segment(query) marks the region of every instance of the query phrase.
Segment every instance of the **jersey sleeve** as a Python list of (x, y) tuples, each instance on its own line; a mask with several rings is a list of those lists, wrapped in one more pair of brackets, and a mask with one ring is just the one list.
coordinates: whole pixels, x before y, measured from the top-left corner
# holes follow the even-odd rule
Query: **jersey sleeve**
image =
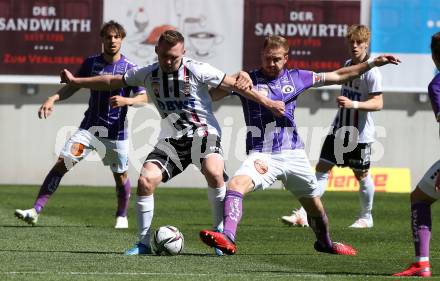
[(92, 59), (90, 58), (86, 58), (82, 63), (77, 71), (75, 76), (80, 77), (89, 77), (91, 74), (91, 68), (93, 64)]
[(210, 65), (206, 63), (200, 63), (196, 62), (197, 66), (195, 68), (197, 72), (196, 74), (199, 78), (201, 82), (206, 84), (212, 87), (218, 87), (222, 82), (226, 75), (225, 73)]
[(366, 73), (367, 77), (366, 76), (367, 80), (368, 94), (381, 93), (382, 93), (383, 89), (382, 84), (382, 76), (378, 68), (376, 67), (374, 67)]
[(428, 88), (428, 92), (430, 99), (432, 108), (434, 113), (436, 117), (439, 116), (440, 112), (440, 81), (438, 81), (439, 79), (435, 79), (429, 84)]
[(138, 68), (140, 67), (135, 67), (130, 69), (123, 75), (123, 79), (125, 83), (129, 86), (133, 86), (133, 87), (137, 86), (141, 86), (141, 87), (145, 86), (147, 77), (152, 71), (153, 69), (152, 65), (150, 66), (144, 67)]

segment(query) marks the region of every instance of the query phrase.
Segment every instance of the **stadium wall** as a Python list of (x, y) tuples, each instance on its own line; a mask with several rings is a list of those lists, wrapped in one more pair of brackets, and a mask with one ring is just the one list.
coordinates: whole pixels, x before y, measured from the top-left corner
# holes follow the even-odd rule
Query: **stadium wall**
[[(68, 101), (57, 104), (53, 115), (47, 120), (38, 119), (37, 112), (40, 105), (46, 98), (60, 87), (53, 85), (39, 85), (38, 94), (33, 96), (24, 95), (20, 84), (0, 84), (0, 129), (2, 133), (0, 151), (2, 158), (0, 184), (41, 184), (57, 157), (57, 153), (61, 148), (68, 134), (79, 125), (87, 105), (88, 91), (81, 90)], [(413, 186), (420, 179), (427, 168), (438, 159), (438, 128), (428, 103), (420, 103), (418, 94), (398, 93), (385, 93), (385, 107), (383, 111), (374, 113), (375, 122), (378, 127), (378, 138), (374, 148), (373, 167), (402, 167), (411, 169)], [(335, 90), (330, 90), (330, 101), (323, 101), (319, 90), (311, 90), (299, 98), (296, 116), (299, 131), (306, 144), (306, 150), (313, 164), (318, 160), (321, 146), (328, 127), (333, 119), (336, 110), (333, 98), (339, 93)], [(223, 144), (225, 152), (227, 170), (231, 175), (237, 169), (244, 158), (244, 139), (245, 131), (241, 108), (238, 99), (230, 98), (216, 104), (215, 113), (223, 130)], [(132, 139), (129, 175), (135, 186), (139, 168), (156, 140), (159, 128), (159, 116), (153, 105), (142, 108), (133, 108), (129, 109), (130, 129)], [(113, 185), (113, 178), (109, 169), (104, 167), (96, 155), (90, 155), (89, 159), (79, 164), (63, 178), (62, 185)], [(193, 166), (183, 173), (164, 186), (201, 187), (206, 185), (203, 177)]]

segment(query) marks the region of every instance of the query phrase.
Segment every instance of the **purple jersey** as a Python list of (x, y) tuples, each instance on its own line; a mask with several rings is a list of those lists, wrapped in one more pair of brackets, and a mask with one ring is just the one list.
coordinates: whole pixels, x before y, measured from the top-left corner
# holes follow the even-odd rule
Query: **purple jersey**
[(430, 99), (433, 111), (436, 117), (436, 119), (440, 112), (440, 73), (438, 73), (432, 80), (429, 85), (428, 88), (428, 92)]
[(269, 78), (264, 75), (261, 70), (253, 70), (249, 74), (253, 81), (254, 87), (259, 93), (264, 95), (273, 100), (283, 101), (286, 103), (285, 114), (283, 117), (275, 117), (272, 112), (263, 106), (240, 95), (246, 124), (248, 128), (248, 132), (246, 140), (246, 152), (254, 151), (265, 152), (280, 152), (283, 150), (304, 149), (304, 145), (297, 132), (294, 116), (294, 111), (296, 107), (296, 99), (302, 92), (314, 85), (315, 76), (314, 72), (294, 69), (290, 70), (285, 70), (276, 78)]
[[(80, 128), (87, 130), (94, 126), (92, 133), (105, 131), (109, 134), (106, 136), (101, 133), (96, 135), (113, 140), (123, 140), (127, 139), (127, 130), (125, 126), (125, 121), (128, 108), (127, 106), (112, 108), (108, 101), (111, 96), (119, 95), (125, 97), (129, 97), (132, 90), (134, 94), (145, 90), (140, 87), (126, 87), (111, 91), (90, 90), (89, 106), (84, 114), (84, 118), (81, 123)], [(100, 75), (123, 75), (127, 70), (136, 66), (136, 65), (128, 60), (125, 56), (121, 55), (121, 58), (117, 62), (110, 64), (105, 61), (102, 54), (85, 59), (76, 75), (80, 77), (90, 77)]]

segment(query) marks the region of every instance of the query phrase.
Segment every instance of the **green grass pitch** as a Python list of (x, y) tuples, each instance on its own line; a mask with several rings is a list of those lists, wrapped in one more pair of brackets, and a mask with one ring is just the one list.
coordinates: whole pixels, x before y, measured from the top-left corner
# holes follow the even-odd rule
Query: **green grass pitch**
[[(148, 256), (126, 257), (121, 253), (137, 241), (134, 207), (135, 189), (130, 203), (129, 218), (130, 228), (126, 230), (113, 230), (116, 201), (114, 187), (95, 187), (61, 186), (41, 215), (37, 226), (31, 227), (13, 216), (14, 209), (31, 207), (39, 188), (35, 186), (0, 186), (0, 280), (311, 280), (398, 280), (388, 275), (404, 268), (412, 260), (413, 250), (411, 239), (409, 215), (409, 195), (377, 193), (375, 199), (374, 218), (375, 227), (371, 229), (351, 229), (347, 228), (353, 221), (358, 211), (358, 193), (325, 193), (324, 202), (328, 213), (333, 241), (345, 241), (357, 248), (360, 253), (355, 257), (334, 256), (315, 252), (313, 248), (314, 236), (310, 228), (293, 228), (281, 224), (278, 218), (299, 205), (293, 196), (286, 191), (280, 190), (259, 191), (247, 196), (244, 201), (244, 215), (238, 231), (238, 252), (235, 256), (216, 257), (211, 250), (198, 240), (198, 230), (210, 227), (211, 218), (206, 189), (159, 188), (155, 195), (155, 217), (152, 228), (168, 224), (178, 227), (185, 236), (185, 248), (182, 255), (171, 257)], [(438, 241), (440, 222), (437, 218), (438, 206), (433, 206), (433, 239), (431, 245), (431, 263), (433, 270), (433, 279), (440, 275), (439, 246)]]

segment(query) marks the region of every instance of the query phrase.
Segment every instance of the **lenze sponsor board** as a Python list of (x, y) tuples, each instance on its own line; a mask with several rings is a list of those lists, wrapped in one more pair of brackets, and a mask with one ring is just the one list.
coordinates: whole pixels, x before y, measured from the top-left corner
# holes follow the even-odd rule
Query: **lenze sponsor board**
[(345, 38), (349, 25), (360, 23), (360, 1), (282, 1), (260, 0), (247, 0), (245, 4), (244, 37), (243, 64), (245, 69), (257, 68), (260, 63), (260, 53), (265, 37), (271, 35), (279, 35), (288, 39), (290, 50), (288, 67), (306, 69), (317, 71), (327, 71), (342, 67), (348, 55)]
[[(377, 192), (388, 192), (409, 193), (411, 190), (411, 181), (410, 170), (406, 168), (371, 168), (370, 172)], [(358, 191), (359, 187), (359, 184), (350, 168), (334, 168), (330, 174), (326, 191)]]
[(26, 0), (0, 0), (0, 32), (2, 40), (0, 47), (1, 58), (0, 63), (0, 74), (35, 75), (57, 75), (62, 68), (67, 67), (75, 70), (82, 62), (85, 57), (92, 54), (100, 53), (101, 49), (99, 30), (102, 24), (102, 0), (88, 0), (76, 1), (70, 0), (48, 1)]

